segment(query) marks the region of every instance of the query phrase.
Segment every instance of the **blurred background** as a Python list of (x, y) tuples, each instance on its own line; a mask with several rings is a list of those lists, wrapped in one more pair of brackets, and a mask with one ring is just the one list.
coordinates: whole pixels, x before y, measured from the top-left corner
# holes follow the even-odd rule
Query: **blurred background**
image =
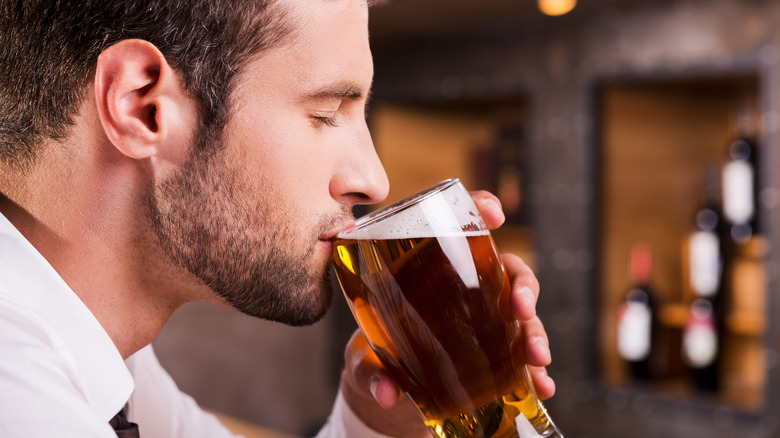
[[(388, 170), (392, 201), (449, 177), (458, 176), (469, 189), (489, 189), (501, 197), (509, 221), (494, 235), (501, 250), (520, 253), (535, 270), (543, 288), (537, 310), (548, 331), (554, 360), (548, 371), (557, 382), (557, 395), (545, 405), (568, 438), (657, 437), (780, 437), (778, 297), (780, 226), (777, 211), (780, 195), (778, 133), (780, 119), (780, 2), (773, 0), (579, 0), (571, 11), (559, 16), (545, 15), (536, 0), (396, 0), (372, 6), (370, 28), (376, 68), (374, 96), (369, 116), (376, 147)], [(181, 386), (206, 408), (292, 436), (312, 436), (325, 420), (336, 393), (345, 342), (356, 327), (341, 297), (323, 321), (310, 328), (290, 328), (210, 306), (191, 304), (178, 311), (154, 344), (161, 361)]]

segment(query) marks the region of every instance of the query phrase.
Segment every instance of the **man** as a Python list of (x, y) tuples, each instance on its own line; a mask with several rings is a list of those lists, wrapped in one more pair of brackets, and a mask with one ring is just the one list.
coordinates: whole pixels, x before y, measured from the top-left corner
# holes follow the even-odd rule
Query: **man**
[[(332, 299), (325, 278), (332, 236), (352, 223), (352, 205), (378, 202), (387, 195), (387, 178), (375, 152), (363, 117), (373, 75), (367, 32), (367, 6), (362, 0), (190, 1), (4, 1), (0, 7), (0, 351), (0, 437), (109, 437), (133, 427), (115, 414), (126, 414), (144, 438), (230, 436), (226, 430), (175, 387), (148, 346), (177, 306), (195, 300), (231, 307), (251, 315), (296, 325), (313, 323), (324, 313)], [(425, 436), (427, 432), (419, 417), (378, 363), (358, 334), (347, 348), (341, 391), (322, 437)], [(542, 398), (552, 396), (554, 385), (541, 368), (549, 362), (546, 335), (534, 312), (538, 283), (519, 257), (508, 255), (504, 258), (513, 281), (512, 310), (525, 326), (520, 354), (534, 369), (534, 378)], [(473, 195), (490, 225), (497, 226), (503, 219), (495, 198), (483, 192)]]

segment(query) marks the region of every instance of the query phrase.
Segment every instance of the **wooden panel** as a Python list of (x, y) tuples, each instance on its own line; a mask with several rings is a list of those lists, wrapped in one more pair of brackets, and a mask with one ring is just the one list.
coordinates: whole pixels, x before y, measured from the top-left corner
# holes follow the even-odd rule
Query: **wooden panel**
[[(745, 79), (704, 85), (686, 84), (617, 85), (606, 88), (602, 97), (602, 183), (603, 203), (601, 285), (602, 378), (613, 385), (627, 382), (625, 365), (615, 352), (617, 309), (629, 284), (628, 254), (635, 243), (647, 243), (654, 249), (654, 271), (652, 286), (662, 326), (660, 339), (662, 379), (655, 386), (680, 388), (686, 375), (679, 356), (681, 330), (688, 318), (688, 304), (692, 298), (682, 269), (686, 261), (681, 246), (694, 225), (695, 213), (703, 200), (705, 171), (709, 165), (718, 170), (725, 161), (730, 140), (735, 136), (736, 96), (756, 85)], [(740, 250), (740, 258), (733, 263), (730, 303), (726, 317), (727, 332), (723, 333), (722, 399), (747, 409), (759, 409), (762, 405), (766, 372), (760, 359), (763, 352), (762, 339), (766, 324), (763, 317), (767, 280), (763, 263), (766, 251), (766, 241), (755, 237), (750, 244)]]
[(374, 110), (372, 116), (372, 130), (379, 154), (384, 164), (390, 180), (390, 192), (387, 202), (394, 201), (448, 178), (459, 177), (467, 189), (473, 189), (473, 175), (470, 160), (475, 149), (486, 146), (492, 134), (492, 126), (489, 120), (479, 118), (467, 113), (409, 106), (381, 105)]
[(657, 301), (678, 301), (682, 276), (681, 243), (694, 224), (693, 218), (703, 191), (703, 162), (721, 163), (725, 158), (730, 132), (728, 100), (721, 95), (690, 93), (679, 90), (668, 92), (652, 87), (613, 87), (605, 91), (603, 99), (603, 210), (602, 317), (604, 340), (602, 357), (606, 380), (615, 382), (623, 379), (623, 364), (615, 352), (616, 309), (629, 285), (628, 257), (632, 245), (641, 242), (650, 244), (654, 251), (654, 268), (653, 285)]

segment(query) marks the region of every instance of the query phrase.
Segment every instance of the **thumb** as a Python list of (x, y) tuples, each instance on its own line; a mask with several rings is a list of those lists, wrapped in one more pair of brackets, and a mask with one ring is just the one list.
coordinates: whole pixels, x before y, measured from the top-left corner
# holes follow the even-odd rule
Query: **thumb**
[(377, 356), (371, 349), (364, 335), (359, 330), (354, 333), (347, 346), (345, 353), (345, 368), (342, 378), (342, 386), (345, 391), (345, 397), (355, 399), (354, 401), (373, 399), (384, 409), (389, 409), (395, 406), (400, 396), (400, 391), (396, 382), (387, 372), (381, 364)]
[(384, 435), (414, 438), (431, 437), (430, 432), (425, 423), (421, 420), (419, 412), (407, 397), (400, 397), (401, 392), (396, 382), (382, 366), (361, 331), (357, 331), (347, 345), (345, 356), (345, 368), (342, 374), (341, 390), (346, 402), (353, 411), (367, 426)]

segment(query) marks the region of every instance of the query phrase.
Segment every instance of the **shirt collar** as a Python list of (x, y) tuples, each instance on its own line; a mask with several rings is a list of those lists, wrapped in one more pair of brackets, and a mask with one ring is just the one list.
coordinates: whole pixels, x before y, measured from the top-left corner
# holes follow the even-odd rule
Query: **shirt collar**
[(45, 259), (4, 216), (0, 213), (0, 290), (10, 299), (34, 312), (56, 332), (60, 335), (66, 349), (72, 354), (78, 373), (83, 379), (84, 396), (94, 412), (107, 422), (125, 405), (134, 388), (133, 379), (114, 343), (92, 313)]

